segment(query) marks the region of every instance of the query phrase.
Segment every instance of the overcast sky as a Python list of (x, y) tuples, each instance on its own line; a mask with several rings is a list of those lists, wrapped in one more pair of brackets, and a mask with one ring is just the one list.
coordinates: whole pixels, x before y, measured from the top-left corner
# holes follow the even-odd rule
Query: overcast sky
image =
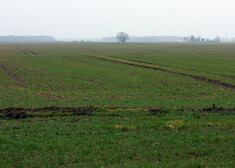
[(57, 38), (98, 38), (106, 36), (114, 36), (118, 31), (123, 31), (133, 36), (143, 36), (154, 35), (158, 36), (171, 35), (184, 36), (193, 34), (211, 38), (217, 35), (224, 37), (235, 37), (235, 0), (0, 0), (0, 35), (51, 35)]

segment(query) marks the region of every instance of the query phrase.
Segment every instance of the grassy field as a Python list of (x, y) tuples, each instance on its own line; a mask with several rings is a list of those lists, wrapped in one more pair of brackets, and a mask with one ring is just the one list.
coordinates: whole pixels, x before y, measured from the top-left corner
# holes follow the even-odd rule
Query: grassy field
[(235, 44), (195, 44), (165, 43), (129, 43), (125, 44), (115, 43), (50, 43), (10, 44), (0, 43), (0, 164), (4, 167), (235, 167), (234, 156), (235, 145), (234, 141), (235, 117)]

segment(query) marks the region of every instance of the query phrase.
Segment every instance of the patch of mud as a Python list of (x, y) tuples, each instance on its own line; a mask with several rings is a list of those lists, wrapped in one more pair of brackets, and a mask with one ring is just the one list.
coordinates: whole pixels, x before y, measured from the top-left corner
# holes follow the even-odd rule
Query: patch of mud
[[(172, 71), (160, 68), (151, 67), (143, 65), (138, 65), (138, 64), (122, 62), (117, 60), (111, 60), (104, 58), (97, 57), (95, 56), (89, 56), (91, 55), (87, 56), (88, 57), (94, 58), (100, 60), (102, 60), (108, 62), (112, 62), (122, 64), (133, 66), (145, 68), (149, 69), (153, 69), (153, 70), (165, 72), (178, 75), (185, 77), (190, 78), (207, 83), (208, 83), (225, 88), (230, 90), (235, 91), (235, 86), (225, 83), (215, 80), (209, 79), (203, 77), (197, 76), (186, 74), (179, 72)], [(128, 61), (138, 62), (140, 61), (136, 61), (130, 60)], [(121, 59), (123, 58), (118, 58)], [(126, 60), (128, 59), (123, 59)]]
[(0, 113), (19, 112), (48, 112), (52, 111), (67, 112), (83, 112), (94, 111), (98, 109), (97, 107), (64, 107), (52, 106), (48, 106), (50, 107), (36, 108), (20, 108), (22, 107), (18, 108), (10, 107), (8, 108), (0, 109)]
[(26, 83), (16, 75), (10, 71), (0, 62), (0, 68), (2, 68), (11, 78), (17, 82), (23, 87), (27, 86), (26, 85)]
[[(0, 109), (0, 113), (4, 114), (5, 115), (0, 115), (0, 118), (9, 118), (18, 119), (22, 119), (30, 117), (46, 117), (65, 116), (93, 116), (95, 115), (91, 113), (92, 111), (97, 110), (97, 107), (65, 107), (49, 106), (51, 107), (35, 108), (15, 108), (11, 107), (3, 109)], [(33, 113), (27, 114), (27, 112), (53, 112), (52, 114), (35, 114)], [(62, 112), (62, 114), (56, 114), (55, 112)]]
[(213, 103), (212, 107), (206, 108), (181, 108), (181, 111), (193, 111), (208, 112), (213, 112), (211, 111), (218, 112), (230, 112), (235, 111), (235, 108), (218, 107), (214, 104)]
[(32, 117), (29, 115), (28, 115), (24, 112), (11, 112), (4, 115), (6, 116), (4, 117), (8, 118), (19, 119), (23, 119), (28, 117)]
[(160, 109), (148, 109), (149, 113), (150, 111), (152, 115), (164, 114), (169, 113), (167, 111)]
[[(109, 117), (117, 117), (121, 115), (117, 114), (95, 114), (91, 113), (94, 111), (101, 110), (107, 111), (105, 110), (119, 110), (130, 111), (128, 110), (135, 111), (133, 110), (140, 111), (148, 111), (153, 115), (165, 114), (169, 113), (165, 110), (161, 108), (146, 108), (134, 107), (136, 108), (130, 107), (108, 107), (104, 108), (92, 107), (68, 107), (48, 106), (50, 107), (36, 108), (15, 108), (11, 107), (2, 109), (0, 109), (0, 118), (5, 118), (20, 119), (38, 117), (45, 118), (58, 116), (62, 117), (75, 116), (88, 116)], [(167, 108), (168, 109), (185, 111), (206, 112), (220, 112), (221, 114), (225, 114), (222, 112), (235, 112), (235, 108), (218, 107), (214, 104), (212, 107), (206, 108), (177, 108), (179, 107)], [(48, 114), (45, 112), (52, 112), (53, 113)], [(36, 113), (38, 112), (42, 112), (41, 114)], [(46, 113), (44, 115), (43, 112), (44, 112)], [(56, 113), (56, 112), (60, 112), (61, 113)], [(30, 114), (26, 113), (30, 112)]]

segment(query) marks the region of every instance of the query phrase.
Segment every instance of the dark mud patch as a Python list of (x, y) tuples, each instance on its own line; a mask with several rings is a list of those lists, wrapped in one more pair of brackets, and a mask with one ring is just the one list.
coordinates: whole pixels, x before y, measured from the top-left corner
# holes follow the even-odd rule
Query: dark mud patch
[(207, 112), (235, 112), (235, 107), (233, 108), (219, 107), (218, 108), (215, 104), (213, 105), (211, 106), (213, 107), (203, 108), (181, 108), (181, 111), (192, 111)]
[(16, 75), (9, 70), (0, 62), (0, 68), (2, 68), (11, 78), (17, 82), (23, 87), (27, 86), (26, 85), (26, 83)]
[[(75, 116), (96, 116), (113, 117), (116, 115), (100, 115), (92, 114), (92, 111), (94, 111), (98, 109), (97, 107), (65, 107), (49, 106), (51, 107), (35, 108), (15, 108), (11, 107), (3, 109), (0, 109), (0, 118), (4, 118), (23, 119), (27, 118), (40, 117), (45, 118), (58, 116), (62, 117)], [(53, 112), (50, 114), (45, 114), (48, 112)], [(36, 113), (38, 112), (42, 112), (40, 114)], [(58, 112), (60, 113), (55, 113)], [(26, 114), (29, 113), (31, 114)]]
[(4, 113), (17, 112), (48, 112), (52, 111), (57, 112), (85, 112), (94, 111), (98, 109), (97, 107), (64, 107), (52, 106), (48, 106), (50, 107), (36, 108), (20, 108), (22, 107), (18, 108), (10, 107), (8, 108), (0, 109), (0, 113)]
[(164, 114), (169, 113), (167, 111), (160, 109), (148, 109), (149, 112), (153, 115)]
[(11, 112), (4, 115), (6, 116), (4, 117), (9, 118), (18, 119), (22, 119), (27, 118), (32, 116), (28, 115), (24, 112)]
[(27, 114), (24, 112), (9, 112), (11, 113), (6, 113), (4, 116), (3, 114), (1, 118), (4, 118), (19, 119), (31, 118), (38, 117), (42, 118), (55, 117), (62, 117), (77, 116), (94, 116), (94, 114), (86, 112), (79, 113), (67, 114), (55, 114), (57, 113), (49, 114)]
[[(104, 114), (92, 113), (95, 111), (105, 111), (112, 110), (137, 111), (146, 111), (150, 112), (151, 115), (158, 115), (170, 113), (164, 109), (160, 108), (156, 108), (150, 107), (152, 108), (128, 107), (108, 107), (104, 108), (94, 107), (67, 107), (49, 106), (51, 107), (35, 108), (15, 108), (11, 107), (2, 109), (0, 109), (0, 118), (7, 119), (5, 118), (16, 119), (21, 119), (39, 117), (43, 118), (54, 117), (58, 116), (59, 117), (80, 116), (87, 116), (108, 117), (118, 117), (121, 115), (119, 114)], [(218, 112), (222, 114), (227, 114), (223, 112), (235, 112), (235, 108), (218, 107), (215, 105), (211, 106), (213, 107), (203, 108), (176, 108), (178, 107), (170, 108), (166, 108), (169, 110), (179, 110), (183, 111), (204, 112)], [(235, 113), (231, 113), (232, 116)]]
[(137, 108), (127, 107), (121, 107), (117, 106), (115, 107), (107, 107), (104, 109), (111, 110), (134, 110), (132, 109), (137, 110)]
[[(217, 80), (209, 79), (208, 79), (204, 77), (197, 76), (186, 74), (179, 72), (172, 71), (160, 68), (151, 67), (143, 65), (134, 64), (135, 62), (139, 62), (138, 61), (134, 61), (130, 60), (128, 60), (134, 62), (132, 63), (123, 62), (116, 60), (111, 60), (104, 58), (97, 57), (95, 56), (90, 56), (90, 55), (86, 57), (89, 57), (100, 60), (108, 62), (110, 62), (122, 64), (133, 66), (145, 68), (154, 70), (159, 71), (165, 72), (178, 75), (189, 78), (193, 79), (207, 83), (222, 87), (230, 90), (235, 91), (235, 86), (225, 83), (222, 82)], [(121, 59), (120, 57), (119, 59)], [(127, 60), (126, 58), (125, 60)]]

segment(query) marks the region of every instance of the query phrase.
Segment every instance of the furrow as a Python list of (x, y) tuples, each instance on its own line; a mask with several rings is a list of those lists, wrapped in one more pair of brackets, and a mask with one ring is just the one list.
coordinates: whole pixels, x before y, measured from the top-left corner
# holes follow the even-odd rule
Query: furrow
[(16, 75), (9, 70), (0, 62), (0, 68), (2, 68), (12, 79), (16, 81), (23, 87), (27, 86), (25, 85), (27, 84)]

